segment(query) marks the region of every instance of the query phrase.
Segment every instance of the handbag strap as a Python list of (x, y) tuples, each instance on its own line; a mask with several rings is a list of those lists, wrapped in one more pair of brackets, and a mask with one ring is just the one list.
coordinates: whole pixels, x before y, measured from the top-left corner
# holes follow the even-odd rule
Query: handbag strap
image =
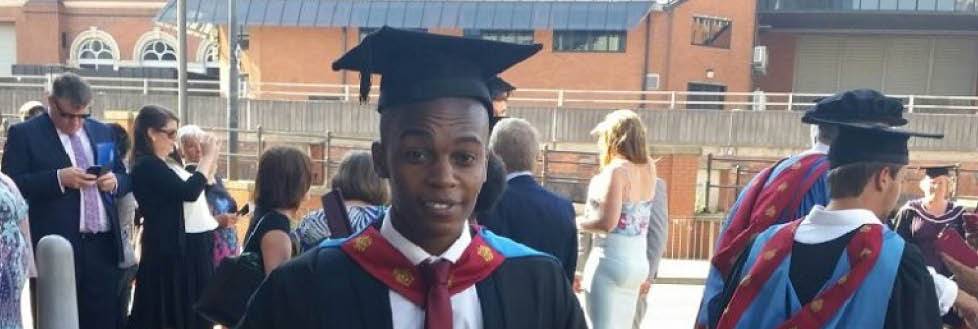
[(242, 246), (244, 248), (248, 246), (250, 242), (251, 239), (255, 234), (260, 227), (261, 224), (268, 215), (268, 213), (267, 213), (261, 217), (250, 234), (249, 235)]

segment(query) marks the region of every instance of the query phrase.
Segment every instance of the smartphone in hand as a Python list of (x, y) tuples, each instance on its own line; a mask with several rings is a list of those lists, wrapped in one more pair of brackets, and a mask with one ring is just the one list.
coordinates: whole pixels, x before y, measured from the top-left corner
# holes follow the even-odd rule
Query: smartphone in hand
[(95, 165), (96, 166), (91, 166), (86, 169), (86, 173), (99, 177), (107, 173), (108, 173), (108, 167), (106, 167)]
[(239, 216), (244, 216), (250, 213), (250, 207), (248, 203), (245, 203), (237, 212), (236, 214)]

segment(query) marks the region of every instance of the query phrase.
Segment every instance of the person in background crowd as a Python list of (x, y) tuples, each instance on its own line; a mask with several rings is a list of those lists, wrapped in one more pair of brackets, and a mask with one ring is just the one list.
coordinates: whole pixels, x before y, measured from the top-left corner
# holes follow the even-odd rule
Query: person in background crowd
[[(909, 162), (908, 141), (911, 136), (934, 137), (877, 125), (840, 123), (838, 135), (831, 145), (828, 155), (831, 167), (827, 177), (831, 202), (826, 206), (816, 206), (806, 217), (768, 228), (751, 241), (733, 265), (731, 278), (724, 286), (716, 307), (723, 312), (710, 313), (710, 327), (723, 328), (941, 328), (941, 312), (957, 299), (975, 305), (975, 299), (963, 292), (946, 300), (938, 299), (934, 280), (926, 267), (920, 250), (883, 225), (884, 218), (896, 204), (901, 191), (905, 165)], [(966, 317), (974, 317), (974, 307)]]
[[(968, 236), (965, 231), (964, 218), (965, 208), (950, 201), (953, 183), (948, 171), (955, 166), (925, 167), (925, 176), (920, 182), (920, 188), (925, 193), (922, 199), (912, 200), (903, 206), (891, 221), (891, 227), (908, 242), (912, 243), (919, 248), (926, 265), (934, 269), (938, 273), (945, 276), (952, 275), (943, 262), (934, 244), (939, 234), (945, 230), (954, 230), (962, 237)], [(945, 323), (952, 326), (962, 326), (962, 320), (952, 311), (944, 316)]]
[(651, 218), (652, 201), (655, 196), (656, 169), (655, 164), (649, 156), (646, 144), (646, 128), (637, 114), (629, 110), (619, 110), (609, 114), (591, 133), (598, 137), (601, 171), (590, 183), (586, 213), (579, 223), (579, 229), (607, 235), (602, 239), (597, 239), (585, 265), (582, 284), (585, 290), (587, 311), (594, 329), (627, 328), (632, 324), (639, 293), (649, 274), (649, 265), (645, 255), (647, 248), (646, 236)]
[(920, 187), (924, 194), (923, 198), (910, 201), (900, 209), (895, 218), (892, 219), (892, 228), (906, 240), (918, 246), (923, 255), (926, 265), (932, 267), (940, 274), (947, 276), (952, 274), (945, 266), (940, 257), (934, 243), (940, 233), (945, 230), (950, 229), (958, 232), (961, 237), (965, 236), (963, 215), (966, 213), (964, 207), (949, 200), (953, 183), (948, 171), (954, 166), (925, 167), (925, 176), (920, 182)]
[[(130, 192), (116, 198), (116, 205), (118, 213), (121, 236), (123, 247), (123, 256), (118, 266), (124, 272), (119, 287), (121, 311), (124, 322), (127, 322), (132, 293), (132, 288), (138, 268), (137, 239), (137, 233), (135, 220), (137, 205), (134, 194)], [(116, 142), (116, 155), (123, 159), (128, 159), (132, 142), (126, 129), (115, 122), (108, 125), (112, 130)]]
[(218, 144), (211, 135), (201, 137), (201, 158), (197, 171), (192, 173), (185, 170), (182, 164), (169, 157), (175, 150), (178, 120), (170, 110), (158, 106), (148, 105), (141, 108), (134, 122), (134, 165), (132, 171), (135, 196), (143, 216), (142, 252), (129, 327), (133, 329), (209, 329), (214, 325), (194, 312), (193, 306), (213, 273), (213, 230), (219, 226), (210, 213), (203, 192), (217, 164)]
[(2, 263), (0, 267), (0, 328), (9, 329), (19, 329), (23, 328), (21, 309), (21, 296), (28, 277), (36, 277), (29, 225), (27, 216), (28, 212), (27, 203), (21, 195), (14, 182), (7, 175), (0, 174), (0, 259)]
[(498, 204), (486, 217), (480, 219), (480, 223), (501, 236), (507, 237), (530, 247), (553, 255), (560, 261), (569, 280), (573, 279), (577, 263), (578, 241), (574, 207), (569, 200), (547, 190), (534, 179), (533, 174), (536, 169), (539, 152), (539, 134), (530, 123), (522, 119), (507, 118), (499, 122), (494, 129), (489, 140), (489, 149), (501, 159), (506, 171), (503, 178), (507, 187)]
[[(240, 329), (412, 328), (585, 328), (584, 316), (556, 259), (468, 224), (487, 173), (487, 144), (492, 106), (485, 80), (539, 51), (541, 45), (522, 45), (416, 32), (383, 27), (333, 63), (334, 69), (358, 70), (366, 77), (373, 73), (382, 75), (379, 105), (381, 136), (371, 147), (376, 172), (390, 181), (392, 202), (385, 218), (347, 239), (331, 240), (273, 271), (253, 296)], [(369, 94), (370, 79), (362, 79), (361, 100)]]
[(2, 162), (2, 171), (14, 181), (29, 204), (30, 228), (34, 247), (43, 236), (55, 234), (64, 237), (73, 246), (79, 322), (80, 329), (114, 329), (122, 326), (118, 288), (122, 273), (118, 266), (123, 254), (118, 215), (114, 204), (116, 196), (127, 194), (130, 190), (129, 177), (120, 157), (115, 154), (115, 143), (112, 131), (107, 125), (91, 118), (89, 106), (93, 98), (91, 87), (76, 74), (67, 73), (57, 77), (52, 84), (48, 113), (11, 127), (7, 135)]
[[(353, 151), (346, 154), (340, 163), (336, 174), (330, 180), (330, 189), (339, 189), (342, 193), (349, 217), (351, 227), (353, 232), (358, 232), (383, 217), (387, 210), (387, 205), (391, 199), (387, 181), (377, 175), (369, 152), (361, 151)], [(322, 240), (332, 237), (322, 208), (308, 214), (301, 220), (294, 233), (301, 246), (302, 252), (311, 249), (319, 244)]]
[(494, 118), (501, 119), (508, 117), (508, 100), (512, 94), (516, 87), (497, 76), (490, 79), (487, 84), (492, 102)]
[(260, 257), (266, 275), (295, 255), (298, 248), (290, 238), (291, 222), (297, 218), (297, 212), (311, 187), (312, 175), (312, 164), (309, 157), (297, 149), (289, 147), (273, 147), (263, 153), (259, 162), (255, 183), (253, 200), (256, 208), (247, 232), (248, 239), (243, 251), (257, 253)]
[(506, 190), (506, 170), (505, 165), (499, 157), (490, 152), (487, 156), (487, 174), (486, 179), (481, 188), (474, 207), (470, 222), (474, 224), (481, 224), (481, 221), (489, 216), (492, 211), (496, 208), (501, 197)]
[(903, 105), (900, 100), (886, 96), (874, 90), (858, 89), (839, 93), (819, 100), (802, 117), (801, 122), (811, 125), (812, 146), (809, 150), (790, 156), (767, 168), (753, 178), (737, 198), (724, 221), (715, 249), (696, 321), (698, 326), (706, 326), (708, 314), (723, 311), (712, 308), (730, 272), (730, 267), (746, 246), (749, 238), (773, 225), (787, 222), (806, 216), (815, 205), (827, 205), (829, 198), (827, 184), (828, 161), (827, 155), (838, 132), (834, 122), (858, 122), (875, 123), (891, 126), (902, 126), (908, 124), (903, 115)]
[(18, 113), (21, 117), (23, 121), (27, 121), (35, 117), (41, 116), (46, 113), (46, 109), (42, 102), (36, 101), (28, 101), (22, 105), (19, 109)]
[(658, 273), (658, 267), (666, 246), (669, 230), (668, 199), (666, 182), (660, 178), (656, 178), (656, 188), (655, 197), (653, 198), (648, 232), (647, 237), (647, 245), (646, 256), (649, 262), (649, 273), (647, 279), (642, 285), (640, 289), (633, 325), (633, 329), (640, 329), (642, 322), (646, 315), (648, 304), (648, 295), (652, 285)]
[[(205, 189), (205, 196), (210, 213), (218, 223), (218, 228), (214, 230), (214, 243), (213, 262), (216, 268), (225, 257), (237, 255), (239, 250), (235, 226), (238, 219), (237, 215), (238, 205), (224, 186), (221, 177), (216, 173), (217, 165), (211, 169), (215, 172), (208, 173), (210, 178)], [(197, 170), (203, 154), (201, 141), (203, 137), (207, 135), (198, 125), (186, 125), (177, 130), (178, 147), (181, 157), (184, 162), (184, 169), (188, 172), (193, 172)]]

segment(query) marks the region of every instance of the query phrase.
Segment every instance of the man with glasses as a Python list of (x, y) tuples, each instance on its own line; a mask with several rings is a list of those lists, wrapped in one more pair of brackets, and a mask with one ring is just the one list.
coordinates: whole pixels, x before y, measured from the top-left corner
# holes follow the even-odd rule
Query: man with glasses
[(60, 235), (69, 241), (73, 246), (80, 329), (109, 329), (121, 327), (120, 301), (118, 289), (121, 272), (116, 265), (123, 252), (114, 196), (127, 194), (129, 187), (129, 179), (120, 156), (116, 155), (114, 135), (108, 126), (91, 118), (89, 107), (93, 97), (89, 85), (76, 75), (69, 73), (58, 77), (52, 84), (48, 113), (13, 126), (9, 130), (2, 160), (2, 172), (13, 179), (29, 204), (30, 227), (34, 246), (46, 235)]

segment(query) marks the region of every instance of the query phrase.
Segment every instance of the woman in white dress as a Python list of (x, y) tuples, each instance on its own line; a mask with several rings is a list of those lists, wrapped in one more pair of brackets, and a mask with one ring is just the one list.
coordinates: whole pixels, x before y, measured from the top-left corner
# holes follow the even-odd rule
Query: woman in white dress
[(625, 328), (631, 327), (640, 288), (648, 276), (647, 243), (646, 236), (651, 214), (652, 200), (655, 193), (656, 171), (654, 162), (647, 154), (645, 128), (637, 114), (629, 110), (621, 110), (610, 113), (591, 133), (597, 136), (600, 150), (601, 172), (592, 179), (589, 188), (586, 213), (579, 223), (579, 229), (605, 235), (597, 240), (585, 264), (583, 282), (587, 312), (594, 329)]

